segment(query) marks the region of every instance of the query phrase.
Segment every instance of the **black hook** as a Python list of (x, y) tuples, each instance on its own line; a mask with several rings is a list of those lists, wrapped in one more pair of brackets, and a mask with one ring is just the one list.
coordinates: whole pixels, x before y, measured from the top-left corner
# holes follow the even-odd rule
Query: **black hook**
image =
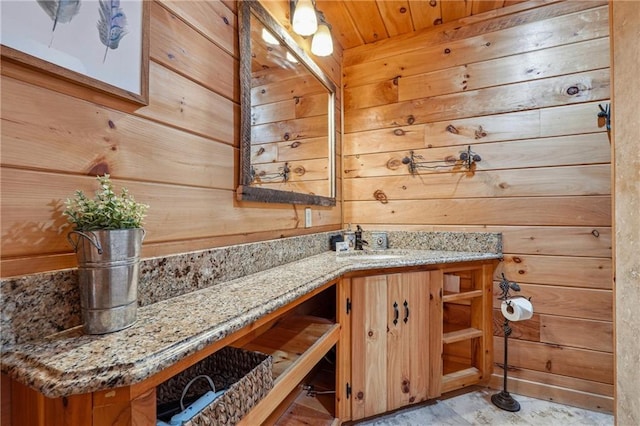
[(611, 130), (611, 112), (610, 103), (608, 103), (603, 107), (602, 103), (598, 105), (600, 110), (598, 114), (599, 119), (600, 118), (605, 118), (605, 123), (607, 131), (610, 132)]

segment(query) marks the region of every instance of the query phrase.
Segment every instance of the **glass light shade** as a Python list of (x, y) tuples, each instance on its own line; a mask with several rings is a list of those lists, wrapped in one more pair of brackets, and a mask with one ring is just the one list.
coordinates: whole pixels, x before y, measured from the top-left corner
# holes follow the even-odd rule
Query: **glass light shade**
[(263, 40), (264, 41), (269, 44), (274, 45), (278, 45), (280, 44), (278, 40), (265, 28), (264, 29), (263, 27), (261, 36)]
[(318, 27), (318, 23), (315, 9), (311, 1), (312, 0), (299, 0), (295, 8), (295, 9), (292, 21), (293, 30), (298, 34), (302, 36), (308, 36), (314, 34)]
[(314, 35), (312, 41), (311, 47), (311, 51), (314, 55), (319, 56), (330, 56), (333, 52), (333, 43), (330, 31), (326, 24), (321, 23), (318, 27), (317, 31)]

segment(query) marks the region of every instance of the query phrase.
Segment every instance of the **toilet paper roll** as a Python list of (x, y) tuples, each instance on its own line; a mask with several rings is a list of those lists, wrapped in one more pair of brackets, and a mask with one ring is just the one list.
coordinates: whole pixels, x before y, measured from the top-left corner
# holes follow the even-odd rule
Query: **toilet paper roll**
[(526, 320), (531, 318), (533, 314), (533, 307), (530, 301), (524, 298), (515, 298), (503, 301), (501, 305), (501, 311), (503, 315), (507, 320), (512, 321), (517, 321)]

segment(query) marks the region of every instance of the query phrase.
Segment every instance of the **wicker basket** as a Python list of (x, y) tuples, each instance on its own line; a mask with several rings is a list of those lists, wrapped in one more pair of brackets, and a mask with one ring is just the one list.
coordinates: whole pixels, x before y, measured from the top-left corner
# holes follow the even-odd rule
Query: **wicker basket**
[[(226, 392), (194, 417), (183, 425), (189, 426), (232, 425), (238, 423), (243, 416), (262, 399), (273, 386), (272, 365), (272, 356), (231, 347), (225, 347), (198, 363), (192, 366), (163, 383), (157, 387), (157, 404), (179, 400), (183, 389), (190, 380), (199, 375), (206, 375), (212, 378), (217, 389), (227, 388)], [(193, 383), (186, 397), (202, 394), (211, 389), (205, 380)]]

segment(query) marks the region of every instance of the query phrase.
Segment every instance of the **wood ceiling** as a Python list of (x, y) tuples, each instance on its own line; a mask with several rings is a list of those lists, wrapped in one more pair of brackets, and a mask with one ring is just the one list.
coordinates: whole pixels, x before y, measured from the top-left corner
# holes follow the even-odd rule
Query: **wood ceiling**
[(519, 3), (525, 0), (338, 0), (316, 0), (316, 8), (323, 12), (327, 20), (331, 24), (333, 38), (344, 50), (396, 36), (420, 30), (492, 10)]

